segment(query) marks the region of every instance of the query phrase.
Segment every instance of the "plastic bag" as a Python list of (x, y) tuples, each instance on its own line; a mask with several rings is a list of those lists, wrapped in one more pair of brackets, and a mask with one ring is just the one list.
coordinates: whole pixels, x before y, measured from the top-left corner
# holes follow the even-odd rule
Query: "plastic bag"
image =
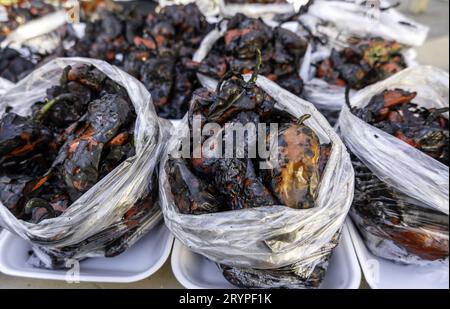
[[(199, 63), (203, 61), (207, 56), (210, 51), (218, 40), (224, 36), (227, 31), (227, 26), (228, 22), (224, 20), (213, 30), (205, 36), (198, 49), (195, 53), (192, 60)], [(297, 22), (288, 22), (280, 24), (274, 21), (270, 22), (265, 20), (264, 22), (271, 27), (281, 27), (291, 31), (302, 37), (302, 33)], [(197, 72), (197, 77), (200, 82), (202, 86), (211, 89), (215, 89), (219, 81), (213, 78)], [(301, 74), (299, 70), (299, 75), (303, 78), (302, 74)]]
[(382, 37), (388, 40), (394, 40), (406, 46), (421, 46), (425, 41), (429, 32), (429, 28), (405, 16), (394, 8), (386, 9), (393, 4), (389, 1), (375, 1), (355, 0), (345, 1), (315, 0), (313, 4), (310, 6), (307, 15), (300, 17), (309, 19), (308, 25), (315, 25), (310, 29), (318, 36), (325, 35), (330, 44), (339, 44), (339, 42), (345, 42), (349, 36), (355, 35), (364, 37), (368, 35)]
[[(407, 46), (421, 46), (425, 41), (428, 34), (429, 28), (410, 19), (393, 9), (383, 9), (392, 5), (387, 1), (381, 1), (381, 7), (369, 7), (374, 1), (355, 0), (351, 1), (339, 1), (317, 0), (309, 8), (308, 12), (300, 17), (300, 21), (316, 38), (320, 39), (321, 43), (311, 47), (302, 65), (302, 77), (305, 81), (304, 98), (316, 105), (320, 110), (328, 113), (339, 112), (345, 102), (344, 88), (329, 84), (321, 79), (315, 78), (316, 74), (315, 64), (329, 57), (332, 49), (340, 50), (348, 46), (348, 39), (353, 36), (366, 37), (381, 37), (387, 40), (394, 40), (404, 45), (403, 55), (409, 67), (416, 65), (416, 52)], [(353, 96), (353, 90), (350, 95)]]
[[(313, 116), (305, 123), (316, 132), (322, 144), (332, 143), (332, 152), (324, 172), (314, 208), (299, 210), (281, 206), (271, 206), (199, 215), (181, 214), (175, 204), (165, 168), (170, 153), (179, 147), (181, 140), (187, 137), (189, 129), (186, 115), (170, 141), (161, 161), (160, 176), (160, 200), (165, 219), (165, 223), (178, 240), (195, 252), (201, 254), (217, 263), (237, 267), (247, 273), (264, 272), (283, 272), (283, 268), (294, 270), (296, 275), (307, 280), (317, 267), (323, 267), (337, 243), (336, 238), (343, 224), (352, 201), (354, 185), (354, 175), (349, 156), (341, 140), (325, 119), (312, 104), (288, 92), (263, 76), (259, 76), (256, 85), (272, 96), (277, 103), (277, 108), (284, 110), (297, 117), (306, 113)], [(298, 281), (287, 281), (275, 286), (262, 282), (257, 283), (257, 287), (299, 287)]]
[(4, 94), (8, 89), (14, 85), (13, 83), (8, 80), (5, 79), (0, 77), (0, 96)]
[[(421, 258), (425, 253), (415, 248), (418, 243), (428, 242), (427, 247), (444, 247), (448, 257), (449, 174), (449, 167), (402, 141), (366, 123), (351, 113), (348, 107), (344, 107), (340, 116), (338, 126), (344, 142), (355, 157), (356, 188), (354, 206), (351, 211), (352, 217), (366, 241), (367, 246), (375, 255), (402, 263), (413, 264), (427, 263), (427, 259)], [(428, 108), (440, 108), (449, 106), (449, 78), (448, 73), (429, 66), (420, 66), (402, 71), (386, 80), (368, 87), (356, 93), (351, 100), (352, 106), (364, 107), (373, 96), (389, 89), (396, 88), (419, 93), (413, 102)], [(365, 196), (359, 196), (358, 187), (367, 183), (368, 176), (372, 188), (378, 188), (378, 201), (386, 204), (358, 205), (359, 201)], [(367, 190), (359, 194), (368, 194)], [(380, 184), (377, 179), (385, 184)]]
[(40, 265), (48, 268), (60, 266), (68, 259), (80, 259), (91, 257), (116, 255), (129, 247), (159, 222), (162, 216), (157, 203), (141, 218), (132, 218), (140, 221), (137, 227), (131, 230), (122, 219), (125, 213), (138, 203), (143, 203), (150, 194), (155, 192), (155, 167), (159, 161), (163, 137), (167, 133), (166, 124), (162, 124), (155, 112), (150, 95), (143, 85), (123, 71), (102, 61), (84, 58), (57, 58), (36, 70), (11, 88), (0, 99), (0, 116), (3, 114), (6, 106), (12, 107), (14, 112), (23, 116), (29, 115), (33, 103), (46, 97), (46, 89), (58, 82), (63, 68), (68, 65), (91, 64), (127, 90), (136, 112), (134, 145), (137, 155), (126, 160), (73, 203), (61, 216), (34, 224), (19, 220), (0, 202), (0, 226), (28, 241), (33, 245), (34, 252), (40, 260)]
[(300, 7), (308, 2), (307, 0), (289, 0), (284, 4), (262, 4), (258, 3), (254, 4), (251, 3), (247, 4), (242, 4), (230, 3), (226, 0), (218, 0), (220, 9), (221, 15), (225, 17), (231, 17), (237, 14), (237, 13), (241, 13), (247, 16), (257, 18), (261, 17), (266, 18), (271, 18), (278, 14), (284, 14), (295, 13)]

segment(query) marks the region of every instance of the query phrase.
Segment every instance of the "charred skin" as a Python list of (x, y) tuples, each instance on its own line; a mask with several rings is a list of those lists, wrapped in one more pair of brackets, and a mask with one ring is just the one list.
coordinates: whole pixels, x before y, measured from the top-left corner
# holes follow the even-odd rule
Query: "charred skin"
[(28, 156), (33, 153), (35, 153), (47, 145), (52, 138), (52, 134), (47, 128), (27, 117), (23, 117), (11, 112), (5, 114), (0, 121), (0, 164), (6, 161), (21, 159)]
[(404, 58), (401, 53), (403, 47), (395, 41), (387, 41), (380, 38), (369, 38), (365, 39), (357, 39), (350, 42), (351, 46), (346, 48), (339, 52), (335, 50), (332, 51), (330, 57), (318, 64), (317, 77), (321, 78), (331, 84), (343, 87), (347, 85), (354, 89), (360, 89), (385, 79), (406, 68), (406, 63)]
[(237, 14), (230, 19), (227, 25), (228, 31), (213, 46), (207, 57), (198, 64), (197, 71), (203, 74), (219, 80), (225, 76), (226, 72), (231, 71), (243, 74), (251, 74), (257, 63), (255, 49), (261, 50), (263, 66), (260, 73), (296, 95), (300, 95), (303, 90), (303, 82), (301, 78), (298, 74), (298, 69), (301, 59), (305, 54), (307, 45), (305, 40), (289, 30), (278, 27), (274, 29), (267, 25), (261, 20), (247, 17), (242, 14)]
[(108, 142), (116, 136), (120, 129), (129, 121), (131, 112), (128, 103), (118, 95), (105, 95), (99, 99), (91, 102), (88, 107), (87, 122), (83, 130), (79, 133), (79, 137), (74, 139), (65, 148), (63, 145), (63, 151), (66, 152), (66, 159), (62, 164), (63, 174), (71, 196), (75, 200), (92, 187), (98, 181), (99, 175), (100, 160), (105, 146)]
[(439, 109), (428, 109), (418, 106), (412, 102), (417, 95), (417, 93), (405, 91), (400, 89), (385, 90), (379, 94), (374, 96), (364, 108), (352, 108), (352, 112), (358, 117), (370, 124), (400, 139), (406, 143), (420, 150), (444, 164), (448, 166), (449, 122), (443, 115), (449, 108)]
[(288, 207), (299, 209), (305, 209), (314, 207), (314, 202), (319, 184), (320, 178), (320, 166), (319, 162), (321, 155), (321, 146), (318, 138), (312, 129), (302, 124), (290, 124), (281, 129), (278, 138), (279, 153), (278, 158), (279, 165), (270, 171), (271, 175), (271, 188), (281, 202)]
[(190, 171), (188, 165), (182, 159), (170, 159), (167, 164), (166, 169), (169, 176), (169, 182), (175, 199), (175, 203), (182, 214), (200, 214), (216, 212), (220, 210), (221, 206), (218, 202), (217, 198), (210, 192), (208, 186)]
[[(10, 48), (6, 47), (4, 48), (0, 48), (0, 77), (8, 80), (14, 83), (18, 82), (21, 78), (30, 72), (35, 68), (36, 64), (31, 61), (23, 56), (17, 51)], [(1, 34), (0, 36), (0, 42), (1, 40)]]
[(332, 239), (330, 243), (323, 247), (319, 263), (315, 267), (309, 276), (303, 274), (301, 265), (292, 264), (282, 268), (266, 270), (243, 268), (234, 267), (220, 264), (217, 265), (227, 280), (234, 285), (241, 288), (282, 289), (294, 289), (319, 288), (324, 278), (334, 249), (337, 246), (341, 232), (337, 232)]

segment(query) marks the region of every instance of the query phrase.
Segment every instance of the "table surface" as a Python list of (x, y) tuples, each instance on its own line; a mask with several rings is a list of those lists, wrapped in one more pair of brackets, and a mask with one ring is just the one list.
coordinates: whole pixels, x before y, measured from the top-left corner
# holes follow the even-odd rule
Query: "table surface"
[[(48, 288), (52, 289), (79, 288), (107, 289), (111, 288), (116, 289), (138, 289), (143, 288), (150, 289), (171, 288), (176, 289), (183, 288), (177, 281), (172, 272), (169, 258), (162, 268), (150, 277), (138, 282), (126, 284), (96, 283), (76, 283), (70, 284), (63, 282), (12, 277), (0, 273), (0, 288)], [(440, 10), (440, 6), (444, 6), (436, 1), (432, 1), (430, 12), (417, 18), (421, 22), (429, 25), (433, 28), (430, 34), (431, 37), (424, 46), (417, 49), (419, 63), (432, 65), (449, 71), (449, 47), (448, 24), (449, 20), (448, 15), (448, 3), (445, 7), (445, 11)], [(367, 284), (363, 278), (360, 288), (368, 288)], [(446, 14), (446, 17), (442, 18), (440, 14)]]

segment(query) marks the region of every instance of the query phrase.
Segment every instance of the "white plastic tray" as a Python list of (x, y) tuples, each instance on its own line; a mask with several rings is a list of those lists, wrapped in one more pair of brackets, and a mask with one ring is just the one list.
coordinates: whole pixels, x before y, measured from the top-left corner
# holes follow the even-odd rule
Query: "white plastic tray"
[[(213, 289), (236, 288), (227, 281), (222, 275), (215, 263), (202, 256), (191, 251), (177, 240), (175, 242), (171, 259), (172, 269), (176, 278), (184, 287), (192, 289)], [(348, 229), (344, 225), (343, 234), (340, 243), (334, 252), (325, 278), (321, 286), (322, 289), (355, 289), (359, 288), (361, 280), (361, 271), (350, 237)]]
[(403, 265), (392, 262), (375, 256), (367, 249), (361, 236), (352, 222), (348, 220), (349, 231), (363, 272), (366, 280), (370, 287), (374, 289), (449, 289), (449, 270), (448, 265), (433, 265), (425, 266)]
[[(93, 258), (84, 260), (80, 264), (80, 273), (78, 279), (79, 282), (103, 282), (126, 283), (138, 281), (147, 278), (161, 268), (170, 255), (174, 239), (172, 235), (162, 222), (154, 228), (138, 242), (124, 253), (114, 258)], [(66, 280), (67, 270), (51, 270), (35, 268), (26, 264), (29, 254), (30, 245), (24, 240), (4, 230), (0, 235), (0, 271), (7, 275), (30, 278), (54, 280)]]

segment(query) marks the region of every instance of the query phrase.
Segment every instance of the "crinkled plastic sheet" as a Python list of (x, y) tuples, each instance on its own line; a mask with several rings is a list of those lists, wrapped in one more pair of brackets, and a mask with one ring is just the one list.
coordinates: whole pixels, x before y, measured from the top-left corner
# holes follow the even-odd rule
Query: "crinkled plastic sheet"
[[(167, 133), (166, 124), (162, 125), (154, 110), (150, 94), (139, 81), (117, 68), (99, 60), (83, 58), (57, 58), (31, 73), (0, 97), (0, 117), (7, 106), (12, 107), (14, 112), (23, 116), (30, 115), (32, 103), (46, 98), (46, 89), (58, 83), (63, 69), (68, 65), (91, 64), (127, 90), (137, 115), (135, 126), (135, 141), (136, 155), (128, 159), (120, 165), (72, 204), (61, 216), (35, 224), (19, 220), (0, 202), (0, 226), (28, 241), (36, 248), (35, 252), (46, 267), (53, 267), (47, 253), (60, 259), (70, 258), (75, 259), (105, 255), (105, 246), (124, 235), (129, 229), (122, 221), (124, 214), (136, 203), (147, 197), (150, 192), (152, 180), (163, 147), (162, 138)], [(155, 205), (147, 215), (142, 224), (132, 235), (127, 236), (126, 248), (131, 245), (158, 223), (162, 217), (159, 206)], [(82, 243), (88, 239), (93, 240), (89, 243)]]
[(0, 77), (0, 96), (4, 94), (7, 90), (13, 86), (14, 84), (8, 80), (5, 79)]
[[(400, 193), (404, 202), (424, 208), (433, 209), (448, 216), (449, 212), (449, 167), (436, 160), (404, 142), (366, 123), (351, 113), (346, 105), (341, 111), (338, 126), (341, 135), (349, 150), (379, 179)], [(441, 70), (428, 66), (418, 66), (405, 70), (386, 80), (368, 87), (356, 93), (351, 100), (351, 105), (361, 108), (368, 104), (371, 98), (385, 90), (398, 88), (409, 91), (416, 91), (418, 95), (413, 102), (428, 108), (440, 108), (449, 106), (449, 74)], [(366, 243), (373, 253), (389, 259), (405, 263), (423, 263), (426, 261), (406, 253), (404, 249), (389, 241), (382, 230), (377, 230), (365, 225), (357, 215), (353, 217), (366, 239)], [(426, 218), (412, 217), (412, 226), (401, 226), (403, 230), (421, 233), (428, 233), (436, 239), (448, 242), (448, 230), (439, 232), (429, 231), (423, 227), (414, 227), (414, 221), (428, 225), (433, 224)]]
[[(381, 10), (368, 6), (376, 1), (355, 0), (343, 1), (320, 0), (316, 0), (310, 7), (306, 16), (317, 20), (313, 23), (317, 25), (311, 29), (315, 34), (326, 33), (330, 41), (341, 41), (347, 37), (353, 35), (365, 36), (369, 35), (382, 37), (391, 40), (395, 40), (407, 46), (421, 46), (425, 41), (429, 32), (429, 28), (405, 16), (395, 9)], [(381, 8), (386, 8), (393, 4), (393, 1), (389, 1), (381, 0)], [(323, 22), (328, 22), (328, 25), (323, 25)]]
[(354, 174), (349, 155), (343, 143), (329, 124), (313, 105), (288, 92), (263, 76), (259, 76), (256, 84), (274, 98), (277, 102), (277, 107), (287, 111), (297, 118), (305, 113), (313, 115), (306, 123), (319, 135), (321, 143), (332, 143), (332, 152), (326, 167), (319, 189), (315, 208), (298, 210), (282, 206), (273, 206), (199, 215), (180, 214), (175, 204), (165, 169), (170, 152), (179, 147), (181, 139), (186, 138), (189, 130), (186, 115), (168, 144), (160, 165), (160, 200), (166, 224), (176, 238), (192, 250), (218, 263), (243, 268), (266, 269), (276, 269), (295, 264), (296, 273), (308, 277), (316, 267), (327, 259), (335, 245), (330, 246), (335, 235), (339, 233), (351, 204), (354, 187)]

